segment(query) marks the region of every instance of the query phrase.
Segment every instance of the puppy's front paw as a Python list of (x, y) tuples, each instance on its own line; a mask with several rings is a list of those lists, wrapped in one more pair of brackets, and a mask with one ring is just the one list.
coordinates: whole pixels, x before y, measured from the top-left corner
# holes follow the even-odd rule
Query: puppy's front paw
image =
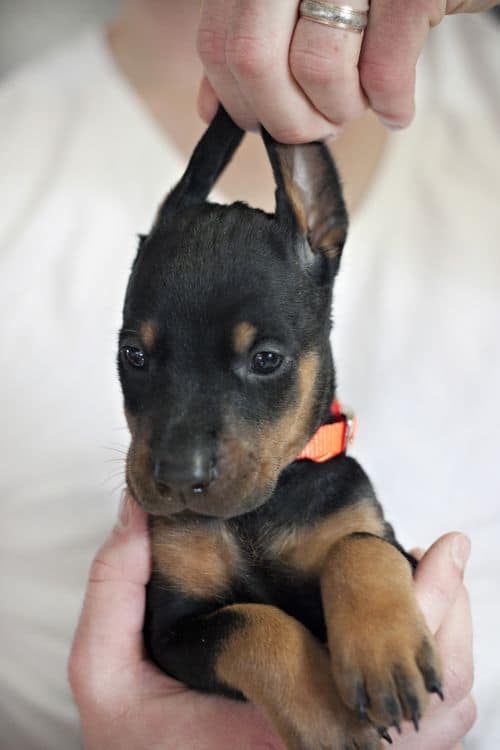
[(415, 601), (410, 567), (398, 550), (379, 538), (356, 538), (345, 542), (337, 551), (328, 578), (323, 581), (323, 593), (333, 676), (344, 702), (362, 718), (367, 717), (378, 727), (394, 726), (399, 729), (403, 719), (411, 720), (417, 730), (431, 692), (441, 693), (441, 667), (434, 640)]
[(289, 714), (277, 722), (281, 729), (281, 734), (286, 744), (287, 750), (381, 750), (382, 746), (379, 732), (365, 719), (359, 717), (343, 703), (337, 695), (330, 675), (332, 690), (327, 689), (320, 695), (311, 695), (303, 700), (300, 709), (293, 716)]
[(410, 623), (387, 622), (383, 624), (379, 622), (376, 626), (372, 624), (367, 633), (352, 632), (337, 636), (335, 650), (332, 656), (332, 666), (335, 681), (344, 700), (361, 717), (367, 717), (379, 727), (395, 726), (399, 730), (403, 719), (411, 720), (417, 730), (428, 701), (428, 692), (441, 692), (440, 665), (431, 636), (421, 622)]

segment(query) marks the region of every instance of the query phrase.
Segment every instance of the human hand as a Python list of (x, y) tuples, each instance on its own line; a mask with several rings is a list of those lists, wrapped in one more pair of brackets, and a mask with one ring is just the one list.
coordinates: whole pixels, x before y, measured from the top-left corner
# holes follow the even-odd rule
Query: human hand
[[(259, 709), (254, 706), (192, 691), (160, 672), (145, 657), (142, 638), (146, 583), (150, 574), (150, 553), (145, 514), (129, 496), (121, 514), (122, 521), (97, 554), (91, 569), (86, 596), (69, 663), (70, 682), (81, 719), (85, 750), (140, 750), (155, 747), (170, 750), (195, 747), (199, 750), (234, 750), (236, 736), (239, 750), (284, 750), (282, 744)], [(474, 721), (474, 707), (469, 696), (472, 673), (470, 646), (470, 611), (460, 572), (450, 557), (452, 542), (459, 535), (447, 535), (437, 542), (423, 558), (416, 575), (416, 592), (431, 629), (436, 631), (444, 666), (445, 704), (432, 707), (417, 736), (412, 728), (395, 742), (396, 750), (451, 750)]]
[(259, 709), (249, 703), (232, 701), (222, 697), (195, 692), (160, 672), (145, 656), (142, 635), (145, 601), (145, 587), (150, 575), (150, 551), (145, 514), (131, 498), (127, 496), (121, 514), (121, 522), (101, 548), (92, 564), (86, 595), (69, 662), (70, 683), (80, 716), (85, 750), (149, 750), (156, 747), (165, 750), (245, 750), (285, 750)]
[[(415, 67), (430, 28), (438, 24), (444, 16), (462, 12), (476, 12), (495, 6), (499, 0), (372, 0), (365, 34), (330, 27), (298, 16), (299, 0), (204, 0), (198, 32), (198, 50), (206, 72), (200, 88), (199, 109), (204, 120), (211, 121), (219, 99), (236, 122), (245, 129), (255, 129), (260, 122), (276, 139), (285, 143), (300, 143), (325, 138), (338, 133), (343, 125), (361, 115), (368, 105), (390, 128), (406, 127), (414, 116)], [(346, 5), (360, 11), (368, 9), (368, 0), (331, 0), (331, 4)]]
[(421, 724), (420, 731), (416, 733), (411, 725), (406, 725), (400, 738), (391, 730), (394, 750), (462, 750), (462, 746), (458, 744), (474, 724), (476, 716), (475, 704), (470, 694), (473, 680), (472, 643), (472, 623), (468, 593), (463, 583), (463, 572), (470, 550), (470, 544), (467, 538), (460, 534), (452, 533), (444, 536), (434, 543), (424, 555), (417, 553), (416, 557), (421, 558), (415, 576), (415, 592), (422, 611), (431, 630), (435, 635), (442, 661), (444, 678), (443, 691), (445, 698), (443, 703), (434, 696)]

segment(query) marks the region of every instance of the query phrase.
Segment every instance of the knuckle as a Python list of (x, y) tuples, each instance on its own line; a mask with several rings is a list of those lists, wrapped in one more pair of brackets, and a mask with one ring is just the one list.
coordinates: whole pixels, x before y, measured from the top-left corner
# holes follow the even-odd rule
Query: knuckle
[(352, 98), (348, 97), (343, 97), (335, 103), (335, 110), (330, 109), (330, 115), (332, 120), (339, 124), (344, 124), (358, 118), (364, 113), (366, 106), (361, 98), (353, 97)]
[(290, 54), (290, 68), (293, 75), (300, 83), (309, 84), (315, 86), (327, 86), (335, 82), (335, 71), (331, 64), (331, 60), (317, 54), (312, 50), (297, 50), (292, 47)]
[(451, 595), (447, 588), (438, 581), (429, 582), (427, 588), (423, 594), (423, 597), (429, 609), (435, 609), (441, 612), (448, 612), (453, 602)]
[(472, 729), (477, 719), (477, 706), (472, 696), (469, 696), (459, 704), (456, 709), (458, 717), (458, 721), (462, 735), (463, 736)]
[(226, 53), (225, 49), (226, 37), (225, 33), (209, 27), (199, 29), (197, 37), (197, 51), (199, 56), (205, 67), (209, 69), (226, 64)]
[(310, 90), (318, 93), (325, 104), (323, 106), (315, 100), (316, 106), (327, 114), (330, 119), (336, 123), (343, 123), (357, 118), (363, 113), (365, 106), (359, 91), (359, 82), (357, 69), (353, 70), (345, 65), (338, 66), (332, 63), (332, 59), (319, 55), (311, 50), (296, 50), (292, 49), (290, 55), (290, 69), (294, 77), (302, 88), (306, 91)]
[(228, 38), (226, 46), (226, 57), (228, 66), (233, 73), (238, 77), (249, 80), (258, 79), (268, 75), (274, 63), (274, 53), (270, 46), (263, 43), (263, 41), (251, 36), (236, 35)]
[(110, 562), (106, 560), (98, 554), (93, 560), (91, 566), (89, 574), (89, 583), (101, 583), (115, 580), (120, 577), (119, 574), (120, 571)]
[(377, 111), (381, 116), (385, 116), (390, 119), (398, 119), (406, 123), (410, 121), (413, 113), (412, 103), (412, 95), (414, 83), (414, 71), (402, 71), (398, 66), (366, 60), (361, 63), (360, 70), (360, 76), (361, 84), (370, 99), (383, 99), (387, 101), (386, 109), (382, 110), (377, 106)]
[(453, 665), (445, 666), (444, 685), (446, 700), (452, 705), (456, 705), (468, 697), (472, 689), (474, 680), (474, 670), (471, 658), (463, 659), (455, 659)]

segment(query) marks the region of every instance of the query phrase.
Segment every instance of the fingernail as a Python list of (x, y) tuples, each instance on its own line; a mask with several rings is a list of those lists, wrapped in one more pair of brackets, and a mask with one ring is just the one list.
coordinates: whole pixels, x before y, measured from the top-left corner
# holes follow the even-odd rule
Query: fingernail
[(124, 490), (121, 497), (119, 507), (118, 514), (118, 518), (116, 526), (118, 530), (123, 531), (127, 528), (130, 520), (130, 500), (128, 492)]
[(460, 570), (464, 569), (470, 555), (471, 545), (470, 540), (465, 535), (461, 534), (453, 539), (452, 550), (452, 554), (454, 562)]
[(388, 129), (392, 131), (398, 131), (403, 129), (405, 127), (400, 124), (399, 123), (388, 120), (381, 118), (380, 119), (380, 120), (384, 126)]

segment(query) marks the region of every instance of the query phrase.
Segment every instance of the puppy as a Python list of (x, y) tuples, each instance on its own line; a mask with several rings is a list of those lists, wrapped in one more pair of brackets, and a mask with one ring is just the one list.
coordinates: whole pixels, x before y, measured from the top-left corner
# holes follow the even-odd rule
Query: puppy
[(152, 659), (162, 670), (192, 687), (254, 702), (264, 709), (289, 750), (376, 750), (390, 727), (411, 719), (416, 728), (431, 691), (441, 694), (441, 670), (432, 637), (417, 606), (412, 589), (412, 561), (399, 546), (361, 466), (345, 453), (349, 424), (335, 404), (335, 374), (329, 342), (332, 292), (349, 223), (337, 173), (327, 148), (318, 142), (299, 146), (281, 145), (262, 132), (276, 182), (276, 211), (272, 215), (238, 202), (229, 206), (206, 202), (207, 196), (244, 135), (221, 108), (195, 150), (183, 177), (164, 202), (149, 235), (142, 237), (126, 293), (118, 359), (126, 413), (132, 439), (127, 460), (127, 482), (136, 499), (150, 515), (154, 570), (148, 589), (145, 641)]

